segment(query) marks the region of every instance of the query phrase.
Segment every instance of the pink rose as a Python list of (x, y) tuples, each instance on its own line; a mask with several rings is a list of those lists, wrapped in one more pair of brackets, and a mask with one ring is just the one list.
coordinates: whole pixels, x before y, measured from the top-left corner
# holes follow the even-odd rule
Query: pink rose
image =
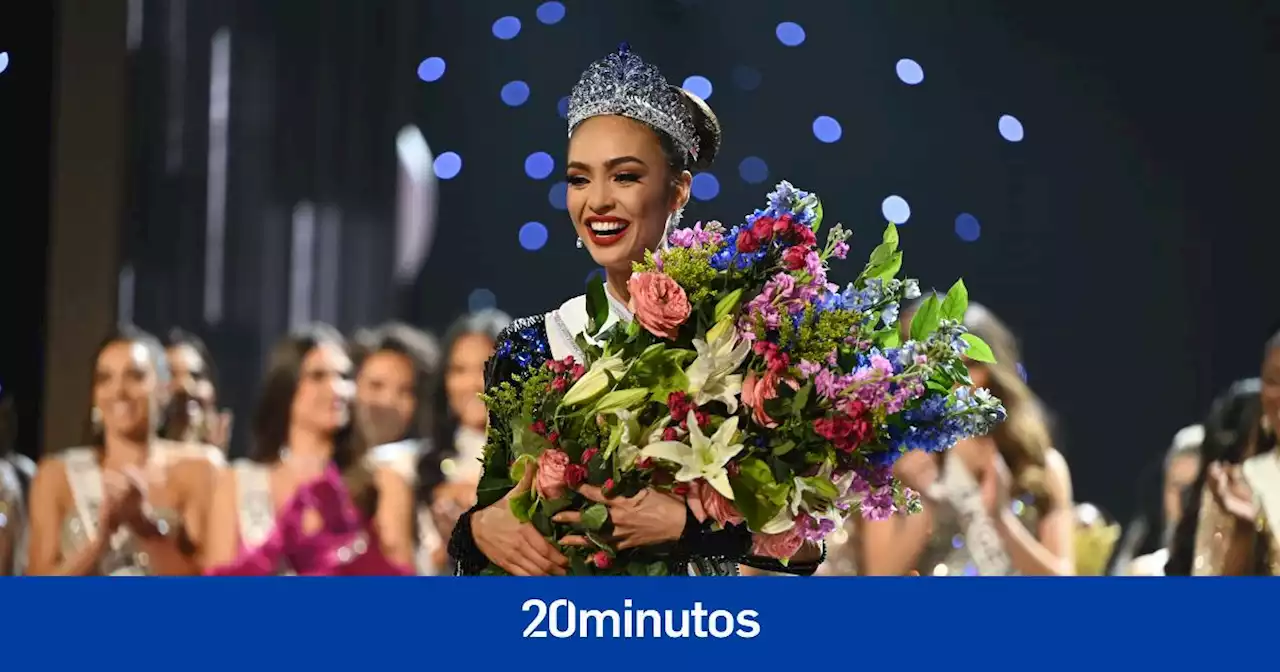
[(632, 275), (628, 283), (632, 307), (639, 324), (651, 333), (662, 338), (672, 339), (676, 337), (679, 326), (689, 317), (691, 309), (688, 299), (683, 289), (670, 277), (660, 273), (647, 272)]
[(787, 559), (792, 557), (800, 550), (804, 541), (798, 526), (785, 532), (776, 534), (755, 534), (753, 538), (753, 554), (760, 556), (778, 559)]
[(747, 407), (752, 409), (755, 422), (766, 428), (772, 428), (777, 426), (777, 422), (770, 417), (765, 410), (764, 405), (766, 401), (777, 397), (777, 389), (778, 375), (769, 372), (759, 377), (755, 371), (751, 370), (747, 374), (742, 387), (742, 401)]
[(542, 452), (538, 457), (535, 484), (535, 489), (540, 498), (545, 500), (558, 499), (564, 496), (567, 490), (566, 475), (566, 469), (570, 463), (568, 455), (560, 450), (550, 449)]
[(690, 510), (700, 521), (710, 518), (722, 526), (729, 525), (735, 525), (743, 523), (744, 519), (731, 500), (723, 495), (704, 480), (700, 479), (691, 484), (690, 491), (687, 499)]

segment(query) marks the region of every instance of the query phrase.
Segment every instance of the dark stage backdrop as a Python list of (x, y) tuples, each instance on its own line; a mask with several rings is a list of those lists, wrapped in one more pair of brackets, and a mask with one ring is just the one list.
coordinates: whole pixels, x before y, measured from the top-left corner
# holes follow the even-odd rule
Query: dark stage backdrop
[[(908, 272), (944, 289), (958, 275), (1023, 337), (1028, 379), (1057, 415), (1059, 441), (1074, 471), (1077, 495), (1123, 515), (1132, 510), (1136, 475), (1228, 380), (1256, 371), (1261, 344), (1277, 315), (1270, 286), (1280, 234), (1269, 224), (1277, 175), (1276, 98), (1275, 2), (1232, 2), (1147, 12), (1114, 3), (903, 3), (787, 3), (716, 0), (631, 3), (567, 2), (562, 20), (544, 24), (532, 2), (139, 0), (131, 24), (131, 165), (124, 249), (130, 316), (153, 329), (181, 323), (207, 335), (226, 374), (225, 393), (246, 417), (268, 343), (296, 319), (326, 319), (346, 329), (397, 316), (437, 329), (489, 294), (513, 315), (544, 311), (580, 290), (592, 266), (550, 196), (563, 168), (565, 127), (556, 107), (584, 66), (625, 40), (679, 83), (692, 74), (706, 77), (726, 134), (714, 198), (692, 204), (689, 218), (735, 220), (759, 204), (770, 183), (784, 178), (823, 195), (828, 216), (854, 228), (856, 254), (867, 253), (883, 225), (882, 201), (895, 194), (911, 206), (902, 234)], [(418, 127), (435, 157), (456, 152), (461, 171), (438, 182), (438, 215), (427, 258), (406, 286), (395, 282), (396, 135), (409, 124)], [(837, 142), (821, 143), (812, 130), (819, 115), (837, 119), (843, 133)], [(528, 177), (525, 157), (541, 150), (555, 161), (547, 177)], [(774, 27), (787, 20), (803, 26), (804, 43), (786, 47)], [(900, 58), (918, 62), (924, 81), (908, 86), (895, 71)], [(977, 241), (961, 240), (954, 223), (962, 212), (981, 223)], [(1020, 120), (1025, 137), (1010, 143), (997, 128), (1003, 114)], [(445, 60), (443, 77), (422, 82), (418, 65), (431, 56)], [(320, 276), (300, 298), (294, 289), (303, 266)], [(511, 29), (507, 14), (520, 18), (519, 34), (502, 41), (492, 33)], [(222, 268), (215, 290), (205, 286), (211, 262)], [(294, 254), (299, 236), (308, 240), (307, 255)]]

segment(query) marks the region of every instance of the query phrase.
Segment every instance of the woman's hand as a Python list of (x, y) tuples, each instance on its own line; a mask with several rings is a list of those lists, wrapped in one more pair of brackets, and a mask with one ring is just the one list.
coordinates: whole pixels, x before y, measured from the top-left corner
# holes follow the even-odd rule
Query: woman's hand
[(902, 484), (919, 493), (923, 493), (938, 479), (939, 473), (937, 462), (933, 455), (921, 450), (911, 450), (898, 458), (894, 465), (894, 474)]
[(471, 534), (478, 549), (492, 562), (511, 574), (518, 576), (528, 576), (565, 575), (569, 560), (540, 534), (532, 524), (519, 522), (510, 507), (510, 500), (527, 493), (530, 489), (535, 469), (531, 467), (526, 469), (521, 482), (497, 502), (471, 515)]
[[(608, 498), (598, 487), (583, 484), (576, 491), (591, 501), (604, 504), (608, 509), (613, 528), (612, 540), (618, 550), (647, 546), (678, 540), (682, 536), (687, 520), (687, 506), (683, 498), (648, 487), (633, 497)], [(577, 524), (581, 522), (581, 512), (567, 511), (555, 515), (552, 520), (559, 523)], [(582, 535), (567, 535), (560, 540), (561, 544), (568, 546), (588, 546), (592, 543)]]
[(1212, 494), (1223, 509), (1235, 517), (1252, 524), (1256, 521), (1259, 511), (1253, 492), (1241, 474), (1239, 465), (1225, 465), (1220, 462), (1215, 462), (1208, 467), (1208, 481)]
[(99, 516), (99, 525), (103, 538), (108, 537), (123, 525), (127, 525), (143, 519), (142, 510), (144, 495), (137, 479), (119, 471), (107, 470), (102, 473), (103, 487), (103, 498)]

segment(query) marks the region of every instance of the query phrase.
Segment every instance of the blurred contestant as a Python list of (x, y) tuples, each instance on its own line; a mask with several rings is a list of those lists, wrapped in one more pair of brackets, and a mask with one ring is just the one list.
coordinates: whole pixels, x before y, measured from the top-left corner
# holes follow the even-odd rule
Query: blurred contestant
[(205, 522), (213, 479), (222, 454), (212, 446), (173, 442), (159, 438), (162, 409), (169, 398), (167, 366), (161, 344), (152, 336), (134, 328), (123, 328), (102, 343), (95, 358), (91, 439), (88, 446), (71, 448), (41, 461), (31, 490), (31, 534), (27, 572), (36, 575), (178, 575), (199, 573), (198, 559), (205, 547)]

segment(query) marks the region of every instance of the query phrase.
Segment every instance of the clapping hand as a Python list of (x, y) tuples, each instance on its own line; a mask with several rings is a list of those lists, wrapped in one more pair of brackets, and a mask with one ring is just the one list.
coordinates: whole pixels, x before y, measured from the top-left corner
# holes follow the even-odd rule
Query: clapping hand
[(140, 478), (135, 474), (127, 473), (134, 470), (117, 471), (113, 470), (105, 470), (102, 475), (104, 497), (102, 502), (99, 525), (104, 535), (110, 535), (120, 527), (143, 519), (142, 506), (145, 499), (145, 480)]
[[(589, 485), (580, 485), (576, 490), (589, 500), (607, 506), (612, 527), (611, 542), (616, 544), (617, 550), (654, 545), (677, 540), (683, 533), (687, 518), (687, 506), (683, 498), (651, 488), (646, 488), (633, 497), (608, 498), (599, 488)], [(554, 515), (552, 520), (558, 523), (581, 524), (581, 511), (566, 511)], [(558, 540), (562, 545), (585, 547), (593, 544), (583, 535), (570, 534)]]
[(1250, 523), (1256, 521), (1259, 511), (1252, 490), (1244, 479), (1238, 465), (1227, 465), (1216, 461), (1208, 466), (1208, 484), (1215, 499), (1222, 508), (1233, 516)]

